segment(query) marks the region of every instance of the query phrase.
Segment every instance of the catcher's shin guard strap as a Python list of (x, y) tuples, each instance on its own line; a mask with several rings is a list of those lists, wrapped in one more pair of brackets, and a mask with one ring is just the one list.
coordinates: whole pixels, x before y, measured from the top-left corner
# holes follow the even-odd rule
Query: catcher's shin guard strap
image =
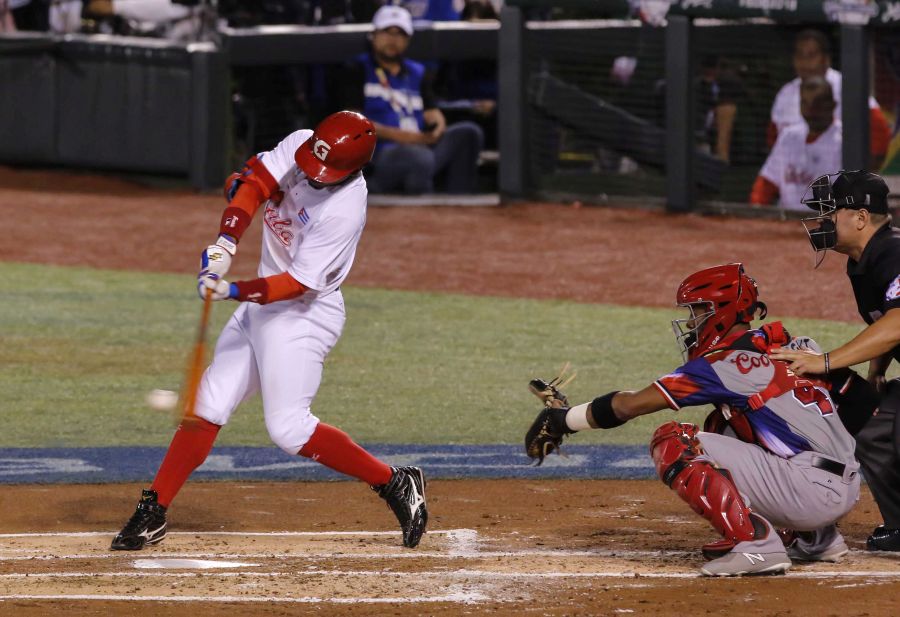
[(591, 404), (591, 412), (595, 423), (598, 428), (609, 429), (618, 427), (626, 422), (616, 417), (612, 405), (613, 397), (620, 391), (614, 391), (600, 397), (595, 398)]
[(715, 467), (709, 462), (695, 459), (700, 451), (696, 437), (697, 429), (695, 425), (669, 422), (655, 431), (651, 445), (651, 454), (661, 478), (671, 488), (699, 514), (709, 521), (715, 529), (725, 537), (736, 542), (751, 540), (755, 537), (755, 529), (749, 511), (727, 471)]

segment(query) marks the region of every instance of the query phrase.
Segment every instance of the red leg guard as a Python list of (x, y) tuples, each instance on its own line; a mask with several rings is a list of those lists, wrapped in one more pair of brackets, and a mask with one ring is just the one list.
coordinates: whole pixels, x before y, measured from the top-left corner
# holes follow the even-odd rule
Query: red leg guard
[(672, 469), (682, 460), (684, 453), (689, 453), (692, 459), (697, 453), (696, 434), (699, 430), (696, 425), (671, 421), (657, 428), (652, 437), (650, 447), (651, 456), (655, 462), (657, 471), (664, 483), (671, 487), (673, 475), (678, 473), (678, 469)]
[(656, 429), (651, 442), (651, 454), (661, 479), (670, 487), (699, 514), (708, 520), (716, 530), (726, 538), (736, 542), (754, 539), (755, 534), (754, 525), (750, 518), (750, 510), (744, 503), (738, 491), (726, 470), (718, 469), (709, 462), (695, 459), (702, 452), (696, 437), (698, 430), (695, 425), (670, 422)]

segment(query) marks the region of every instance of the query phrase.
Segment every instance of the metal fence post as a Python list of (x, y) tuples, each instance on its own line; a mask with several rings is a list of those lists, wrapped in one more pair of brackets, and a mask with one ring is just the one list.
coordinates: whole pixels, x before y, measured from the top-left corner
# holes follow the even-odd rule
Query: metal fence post
[(520, 7), (504, 6), (501, 11), (498, 58), (498, 107), (500, 111), (498, 115), (499, 187), (501, 193), (507, 195), (523, 195), (526, 189), (525, 182), (527, 159), (526, 151), (528, 140), (525, 117), (527, 112), (527, 100), (525, 88), (524, 46), (525, 20)]
[(190, 49), (191, 57), (192, 92), (191, 103), (190, 168), (189, 173), (191, 185), (199, 189), (206, 189), (218, 186), (223, 182), (226, 172), (230, 142), (228, 135), (229, 93), (229, 75), (226, 54), (207, 44), (198, 44)]
[(694, 90), (692, 86), (691, 61), (692, 51), (692, 22), (690, 17), (679, 15), (669, 15), (665, 36), (665, 72), (666, 86), (665, 107), (666, 135), (665, 146), (667, 209), (674, 212), (685, 212), (693, 209), (695, 193), (693, 144), (694, 136)]
[(843, 76), (841, 97), (843, 133), (842, 159), (843, 169), (868, 169), (870, 165), (870, 144), (869, 109), (868, 102), (870, 89), (869, 62), (869, 35), (865, 26), (857, 25), (842, 25), (840, 30), (841, 38), (841, 71)]

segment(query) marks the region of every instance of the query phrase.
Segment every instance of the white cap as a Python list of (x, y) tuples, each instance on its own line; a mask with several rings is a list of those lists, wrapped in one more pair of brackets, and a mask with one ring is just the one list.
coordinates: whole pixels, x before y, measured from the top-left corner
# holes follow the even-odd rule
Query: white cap
[(414, 31), (411, 14), (408, 10), (402, 7), (393, 5), (385, 5), (378, 9), (373, 17), (372, 23), (375, 30), (383, 30), (392, 27), (398, 27), (408, 36), (412, 36)]

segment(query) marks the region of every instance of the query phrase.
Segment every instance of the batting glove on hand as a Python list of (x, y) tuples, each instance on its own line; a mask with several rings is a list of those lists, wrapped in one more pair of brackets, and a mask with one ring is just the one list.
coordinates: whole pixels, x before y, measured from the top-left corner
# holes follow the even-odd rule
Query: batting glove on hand
[(200, 298), (205, 300), (207, 292), (207, 290), (212, 290), (212, 294), (211, 299), (216, 301), (220, 300), (237, 298), (237, 289), (235, 285), (231, 284), (214, 274), (201, 274), (198, 278), (198, 294)]
[(230, 268), (232, 258), (236, 251), (236, 245), (232, 239), (227, 236), (223, 235), (217, 240), (216, 244), (208, 246), (201, 255), (201, 267), (200, 276), (208, 274), (213, 274), (220, 278), (224, 277)]

